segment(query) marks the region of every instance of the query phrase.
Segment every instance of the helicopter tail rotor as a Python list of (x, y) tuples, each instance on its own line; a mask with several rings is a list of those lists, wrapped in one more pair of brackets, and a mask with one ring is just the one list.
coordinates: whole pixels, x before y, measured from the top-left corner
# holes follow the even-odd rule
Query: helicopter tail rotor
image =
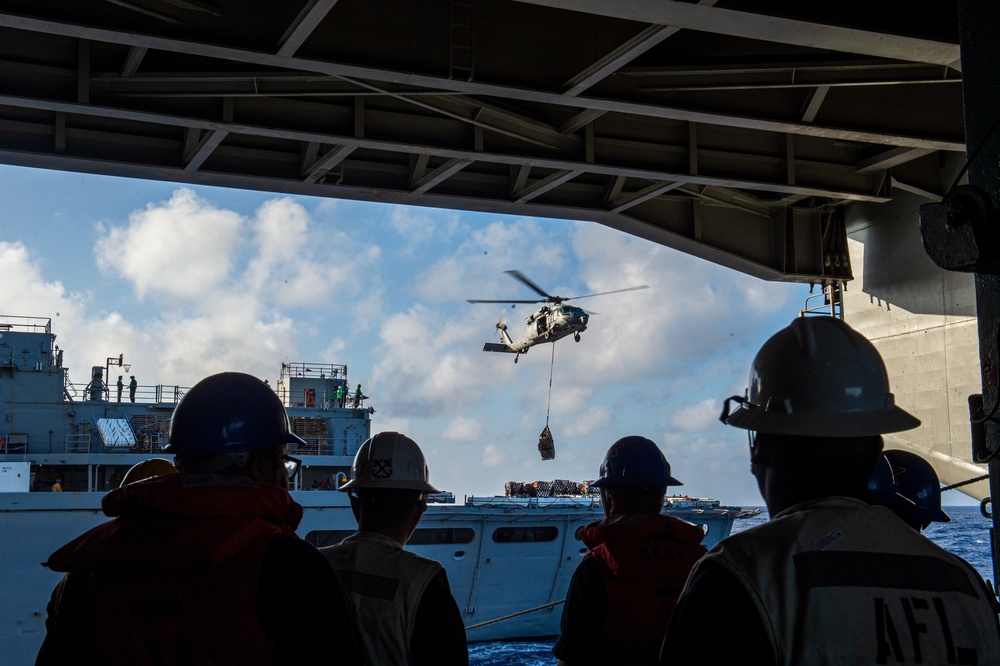
[(503, 331), (507, 331), (506, 318), (506, 309), (504, 309), (501, 314), (499, 319), (495, 327), (496, 330), (501, 336)]

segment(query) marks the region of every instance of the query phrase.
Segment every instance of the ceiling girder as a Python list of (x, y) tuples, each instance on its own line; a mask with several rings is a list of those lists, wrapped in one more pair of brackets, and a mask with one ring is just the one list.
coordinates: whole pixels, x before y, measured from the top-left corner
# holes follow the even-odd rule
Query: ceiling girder
[[(615, 100), (589, 98), (517, 87), (441, 78), (374, 68), (280, 56), (222, 46), (56, 22), (30, 18), (0, 12), (0, 26), (132, 46), (139, 46), (166, 51), (258, 65), (307, 71), (345, 78), (361, 85), (363, 80), (391, 82), (405, 81), (412, 85), (467, 94), (631, 114), (659, 118), (844, 140), (963, 152), (965, 147), (963, 142), (915, 136), (897, 135), (878, 131), (829, 127), (763, 118), (754, 118)], [(373, 86), (374, 90), (385, 93), (383, 89)]]
[[(896, 191), (935, 198), (936, 151), (964, 152), (958, 38), (949, 40), (942, 0), (913, 32), (859, 10), (861, 1), (821, 11), (808, 4), (706, 0), (696, 3), (667, 0), (480, 0), (474, 20), (455, 19), (451, 1), (293, 0), (279, 7), (259, 0), (216, 0), (203, 7), (158, 0), (110, 5), (102, 0), (80, 0), (71, 6), (14, 0), (0, 8), (0, 163), (311, 195), (594, 221), (766, 279), (825, 282), (850, 278), (850, 267), (838, 260), (844, 233), (833, 211), (849, 202), (887, 203)], [(468, 69), (453, 63), (457, 47), (467, 49)], [(467, 32), (457, 44), (452, 33), (457, 20)], [(923, 12), (901, 18), (920, 22)]]

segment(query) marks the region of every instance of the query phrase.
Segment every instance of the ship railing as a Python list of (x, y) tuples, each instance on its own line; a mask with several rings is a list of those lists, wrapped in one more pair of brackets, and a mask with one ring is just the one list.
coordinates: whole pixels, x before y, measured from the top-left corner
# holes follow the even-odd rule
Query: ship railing
[(346, 379), (347, 375), (347, 365), (328, 364), (307, 362), (292, 362), (290, 363), (282, 363), (281, 374), (281, 379), (288, 377), (305, 377), (315, 379), (323, 378)]
[(337, 444), (329, 438), (319, 437), (306, 437), (300, 435), (305, 443), (303, 444), (291, 444), (289, 447), (289, 453), (293, 455), (353, 455), (348, 450), (347, 442), (345, 441), (341, 444)]
[[(98, 386), (91, 382), (86, 384), (66, 382), (67, 393), (74, 396), (82, 394), (84, 402), (125, 403), (132, 402), (127, 383), (123, 389), (119, 400), (116, 386), (113, 384), (109, 386), (101, 381)], [(177, 404), (190, 388), (173, 385), (138, 385), (136, 391), (134, 402), (146, 404)]]
[(92, 439), (90, 433), (85, 433), (81, 434), (67, 434), (65, 444), (67, 453), (86, 453), (90, 452)]
[(0, 459), (5, 460), (12, 460), (27, 453), (27, 435), (23, 433), (16, 433), (2, 432), (0, 435)]
[(8, 315), (0, 315), (0, 331), (38, 332), (51, 333), (51, 318), (26, 316)]

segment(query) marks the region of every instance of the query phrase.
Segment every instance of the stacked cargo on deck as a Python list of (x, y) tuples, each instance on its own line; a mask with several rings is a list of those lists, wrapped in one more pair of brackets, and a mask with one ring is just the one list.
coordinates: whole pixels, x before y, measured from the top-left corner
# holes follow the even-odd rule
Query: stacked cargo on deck
[(505, 491), (506, 497), (518, 498), (531, 497), (547, 497), (593, 495), (599, 494), (599, 490), (590, 486), (591, 481), (577, 482), (559, 479), (551, 481), (519, 482), (513, 481), (505, 483)]

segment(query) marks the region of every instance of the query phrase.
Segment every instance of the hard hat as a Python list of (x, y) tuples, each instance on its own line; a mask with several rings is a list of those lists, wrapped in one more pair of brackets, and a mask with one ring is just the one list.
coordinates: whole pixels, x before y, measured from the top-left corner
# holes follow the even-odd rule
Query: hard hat
[(169, 460), (161, 458), (152, 458), (140, 462), (132, 466), (125, 475), (120, 485), (123, 486), (158, 476), (173, 474), (178, 472), (175, 466)]
[[(763, 433), (817, 437), (859, 437), (907, 430), (919, 426), (919, 420), (895, 405), (882, 358), (872, 344), (840, 319), (827, 316), (799, 317), (765, 342), (752, 363), (746, 396), (727, 399), (721, 420), (728, 425)], [(729, 414), (729, 400), (739, 402), (740, 408)]]
[(354, 459), (351, 470), (351, 479), (339, 488), (342, 492), (358, 488), (415, 490), (430, 493), (440, 492), (428, 482), (428, 470), (425, 458), (416, 442), (402, 434), (394, 432), (381, 432), (363, 442)]
[(902, 450), (888, 450), (883, 454), (893, 469), (898, 485), (898, 492), (913, 504), (902, 517), (926, 524), (933, 522), (950, 522), (950, 516), (941, 509), (941, 493), (940, 482), (935, 471), (928, 461), (916, 454)]
[(608, 450), (600, 468), (600, 478), (591, 483), (591, 487), (608, 488), (631, 486), (678, 486), (684, 484), (671, 476), (671, 467), (663, 453), (654, 442), (642, 436), (627, 436), (616, 441)]
[(868, 503), (887, 507), (902, 517), (904, 513), (913, 508), (913, 502), (900, 494), (897, 479), (890, 464), (885, 455), (879, 455), (875, 470), (868, 478), (866, 499)]
[(275, 393), (258, 378), (243, 373), (227, 372), (210, 376), (200, 381), (184, 395), (171, 417), (169, 442), (164, 451), (176, 454), (208, 455), (259, 450), (293, 443), (304, 444), (303, 440), (292, 433), (286, 411)]

